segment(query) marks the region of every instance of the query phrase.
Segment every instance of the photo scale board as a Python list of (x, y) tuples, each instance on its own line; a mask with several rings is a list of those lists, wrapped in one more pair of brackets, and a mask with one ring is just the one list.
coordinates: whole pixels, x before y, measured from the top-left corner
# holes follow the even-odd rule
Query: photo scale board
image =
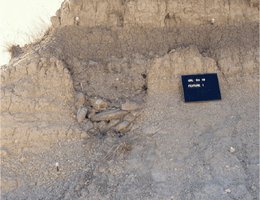
[(213, 74), (206, 74), (186, 75), (182, 75), (182, 82), (184, 94), (184, 98), (185, 102), (191, 102), (206, 101), (221, 100), (221, 96), (219, 84), (218, 77), (216, 73), (211, 73)]

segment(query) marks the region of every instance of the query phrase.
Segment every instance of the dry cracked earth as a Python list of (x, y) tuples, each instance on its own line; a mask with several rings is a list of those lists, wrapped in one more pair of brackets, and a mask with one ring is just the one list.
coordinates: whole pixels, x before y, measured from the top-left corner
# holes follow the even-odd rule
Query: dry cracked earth
[[(42, 39), (24, 47), (14, 46), (11, 49), (12, 58), (9, 64), (1, 67), (1, 144), (0, 148), (1, 164), (1, 199), (10, 200), (183, 200), (259, 200), (259, 2), (255, 0), (214, 0), (209, 1), (147, 0), (65, 0), (56, 14), (51, 18), (52, 26)], [(218, 101), (191, 103), (184, 103), (181, 81), (181, 74), (217, 73), (219, 78), (222, 100)]]

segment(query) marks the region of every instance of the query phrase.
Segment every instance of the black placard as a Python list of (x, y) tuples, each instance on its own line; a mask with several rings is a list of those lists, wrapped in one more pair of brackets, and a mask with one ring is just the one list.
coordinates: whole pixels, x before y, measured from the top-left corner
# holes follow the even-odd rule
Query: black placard
[(209, 101), (216, 100), (221, 100), (221, 95), (219, 85), (218, 77), (216, 73), (211, 73), (213, 74), (205, 74), (187, 75), (183, 75), (182, 78), (182, 82), (185, 102)]

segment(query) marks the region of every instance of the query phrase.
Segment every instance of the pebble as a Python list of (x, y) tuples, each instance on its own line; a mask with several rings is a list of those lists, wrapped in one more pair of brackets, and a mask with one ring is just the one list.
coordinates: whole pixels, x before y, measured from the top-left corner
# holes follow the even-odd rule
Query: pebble
[(105, 101), (101, 99), (93, 99), (91, 100), (90, 101), (91, 105), (94, 109), (98, 111), (105, 110), (107, 109), (108, 105), (109, 104)]
[(230, 147), (230, 152), (233, 153), (235, 152), (235, 148), (234, 147)]
[(116, 131), (122, 133), (124, 133), (128, 131), (128, 126), (129, 128), (130, 124), (128, 121), (124, 121), (120, 123), (115, 127), (115, 129)]
[(59, 163), (57, 162), (56, 161), (55, 166), (58, 173), (59, 170)]
[(88, 112), (88, 109), (85, 107), (80, 107), (77, 113), (77, 121), (80, 123), (84, 121)]
[(210, 22), (212, 25), (215, 24), (215, 18), (212, 18), (210, 21)]
[(231, 193), (231, 191), (228, 187), (228, 189), (225, 189), (226, 194), (227, 193)]
[(82, 133), (81, 135), (81, 139), (88, 139), (90, 136), (86, 133)]
[(117, 109), (118, 110), (110, 110), (101, 112), (92, 116), (91, 115), (91, 120), (94, 121), (109, 121), (115, 119), (119, 119), (123, 118), (127, 113), (128, 115), (128, 112)]
[(129, 101), (125, 102), (125, 103), (121, 105), (121, 109), (127, 111), (133, 111), (138, 110), (142, 108), (142, 105), (136, 102), (130, 101)]

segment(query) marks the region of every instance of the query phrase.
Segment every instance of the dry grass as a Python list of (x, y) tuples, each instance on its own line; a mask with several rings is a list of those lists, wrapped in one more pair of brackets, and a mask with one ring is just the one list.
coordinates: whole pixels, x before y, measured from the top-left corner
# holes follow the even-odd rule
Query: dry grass
[(21, 54), (23, 53), (22, 48), (21, 49), (20, 45), (13, 44), (9, 43), (8, 45), (7, 43), (6, 50), (9, 54), (10, 52), (11, 58), (17, 57)]
[[(42, 41), (50, 34), (51, 30), (51, 26), (48, 25), (43, 19), (39, 18), (37, 24), (33, 29), (39, 31), (33, 31), (32, 29), (21, 34), (16, 33), (17, 37), (16, 37), (12, 40), (6, 41), (6, 42), (3, 46), (3, 51), (10, 53), (12, 59), (13, 58), (19, 56), (23, 51), (22, 49), (24, 44), (31, 45), (38, 44)], [(19, 38), (19, 41), (17, 41), (17, 38)], [(18, 44), (18, 43), (22, 43), (22, 44)]]

